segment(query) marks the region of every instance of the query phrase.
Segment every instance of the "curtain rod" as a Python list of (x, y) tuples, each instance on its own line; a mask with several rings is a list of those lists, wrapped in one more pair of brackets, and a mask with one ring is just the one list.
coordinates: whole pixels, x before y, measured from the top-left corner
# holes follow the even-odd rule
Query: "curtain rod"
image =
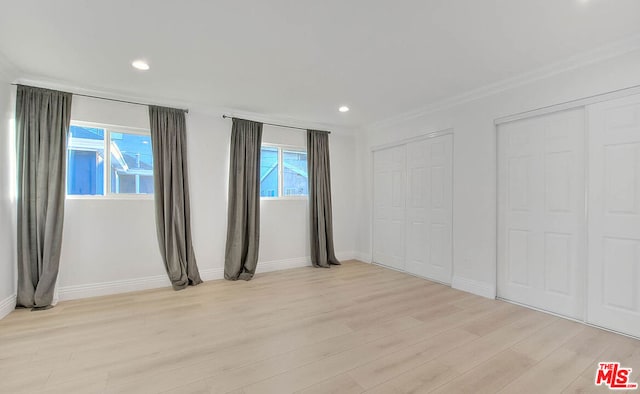
[[(153, 104), (149, 104), (143, 103), (130, 101), (110, 98), (103, 97), (91, 95), (75, 93), (71, 93), (72, 95), (90, 98), (99, 99), (101, 100), (117, 102), (129, 104), (145, 106), (150, 106)], [(20, 85), (25, 86), (31, 86), (29, 85), (25, 85), (13, 83), (10, 85), (16, 86)], [(189, 109), (177, 109), (186, 112), (184, 113), (189, 113)]]
[[(260, 123), (273, 126), (287, 128), (301, 130), (306, 131), (309, 130), (304, 128), (293, 126), (291, 126), (279, 124), (264, 122), (258, 122)], [(222, 117), (224, 119), (233, 119), (233, 117), (229, 115), (223, 114)], [(329, 134), (332, 133), (329, 131), (325, 131)]]

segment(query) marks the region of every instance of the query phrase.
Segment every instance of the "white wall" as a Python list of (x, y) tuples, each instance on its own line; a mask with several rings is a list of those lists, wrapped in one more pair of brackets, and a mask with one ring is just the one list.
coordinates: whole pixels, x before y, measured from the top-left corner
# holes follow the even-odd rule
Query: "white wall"
[[(63, 244), (58, 286), (60, 298), (64, 299), (168, 285), (156, 240), (153, 200), (89, 199), (67, 198)], [(202, 277), (206, 279), (222, 278), (226, 235), (229, 149), (231, 121), (222, 119), (219, 114), (210, 114), (193, 110), (187, 116), (187, 126), (192, 222), (195, 254)], [(261, 236), (258, 272), (309, 264), (309, 254), (307, 200), (262, 200), (261, 205)], [(334, 219), (336, 250), (340, 257), (352, 258), (355, 249), (354, 176), (354, 159), (355, 140), (348, 132), (331, 134), (331, 157), (333, 169)], [(147, 108), (74, 96), (72, 120), (93, 122), (132, 127), (148, 128)], [(262, 141), (305, 147), (306, 137), (304, 132), (265, 126)]]
[(359, 226), (357, 241), (359, 254), (370, 260), (371, 208), (371, 147), (449, 128), (454, 128), (454, 217), (453, 232), (454, 254), (454, 271), (453, 286), (487, 296), (495, 296), (496, 254), (496, 139), (494, 120), (500, 117), (640, 84), (640, 51), (636, 50), (620, 56), (591, 64), (447, 109), (425, 114), (401, 121), (393, 125), (367, 129), (365, 134), (358, 137), (358, 171), (364, 178), (358, 189), (357, 199), (362, 201), (362, 207), (358, 208)]
[[(261, 225), (259, 261), (264, 262), (277, 261), (284, 250), (291, 256), (290, 261), (303, 260), (310, 254), (308, 216), (308, 199), (292, 199), (288, 200), (276, 199), (261, 199)], [(306, 134), (300, 131), (264, 125), (262, 141), (266, 143), (288, 145), (292, 147), (300, 147), (306, 149)], [(287, 218), (287, 225), (280, 224), (281, 218)]]
[(9, 123), (14, 117), (14, 95), (15, 89), (9, 84), (10, 78), (0, 68), (0, 318), (15, 307), (16, 280), (15, 215), (15, 198), (14, 187), (15, 183), (14, 172), (14, 163), (15, 155), (13, 134)]
[[(157, 244), (155, 232), (153, 200), (99, 199), (81, 199), (67, 198), (65, 205), (65, 218), (59, 276), (57, 285), (62, 299), (115, 291), (112, 288), (119, 285), (118, 290), (132, 290), (139, 286), (151, 287), (169, 283), (163, 276), (164, 272)], [(71, 121), (83, 121), (149, 129), (149, 122), (146, 107), (73, 96)], [(129, 287), (116, 283), (125, 280), (139, 280), (136, 282), (128, 283)], [(110, 282), (111, 286), (103, 285)], [(156, 280), (150, 281), (150, 276)]]
[[(331, 148), (335, 243), (338, 257), (370, 259), (370, 240), (371, 186), (370, 153), (374, 146), (448, 128), (454, 128), (454, 286), (484, 294), (495, 294), (496, 153), (494, 119), (503, 116), (552, 104), (640, 84), (640, 50), (447, 109), (422, 115), (390, 126), (368, 129), (355, 137), (347, 131), (331, 133)], [(79, 297), (169, 284), (157, 248), (152, 200), (102, 200), (68, 199), (67, 203), (60, 275), (58, 284), (62, 298)], [(187, 116), (194, 248), (204, 279), (221, 277), (224, 258), (229, 149), (230, 121), (221, 119), (219, 115), (194, 110)], [(308, 262), (308, 225), (306, 201), (265, 201), (261, 203), (261, 246), (259, 270), (284, 268)], [(11, 194), (12, 149), (8, 121), (12, 116), (10, 95), (12, 91), (2, 80), (0, 72), (0, 301), (15, 294), (15, 199)], [(147, 108), (74, 96), (72, 119), (133, 127), (148, 127)], [(264, 141), (304, 146), (304, 133), (265, 126)], [(124, 234), (136, 234), (134, 239)]]

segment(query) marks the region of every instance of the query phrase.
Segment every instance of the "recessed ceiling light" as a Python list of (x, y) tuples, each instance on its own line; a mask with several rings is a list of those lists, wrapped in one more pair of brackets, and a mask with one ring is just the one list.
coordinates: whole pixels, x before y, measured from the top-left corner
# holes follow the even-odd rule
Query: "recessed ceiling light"
[(347, 112), (349, 111), (349, 107), (345, 106), (341, 106), (339, 109), (339, 111), (345, 113), (343, 112)]
[(137, 60), (132, 62), (132, 66), (137, 69), (140, 70), (144, 71), (149, 70), (150, 67), (148, 63), (142, 60)]

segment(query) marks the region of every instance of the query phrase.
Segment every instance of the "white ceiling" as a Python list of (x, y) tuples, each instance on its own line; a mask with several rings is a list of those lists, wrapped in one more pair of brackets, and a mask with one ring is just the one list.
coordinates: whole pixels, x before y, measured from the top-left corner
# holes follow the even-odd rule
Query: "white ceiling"
[[(63, 82), (78, 87), (149, 98), (157, 102), (182, 102), (204, 107), (227, 108), (285, 118), (351, 126), (366, 125), (525, 73), (619, 40), (640, 34), (640, 0), (375, 0), (226, 0), (222, 1), (190, 0), (120, 0), (98, 1), (74, 0), (0, 0), (0, 52), (22, 71), (22, 77)], [(138, 58), (148, 59), (152, 69), (144, 74), (131, 68), (130, 63)], [(345, 103), (353, 110), (343, 115), (336, 110)]]

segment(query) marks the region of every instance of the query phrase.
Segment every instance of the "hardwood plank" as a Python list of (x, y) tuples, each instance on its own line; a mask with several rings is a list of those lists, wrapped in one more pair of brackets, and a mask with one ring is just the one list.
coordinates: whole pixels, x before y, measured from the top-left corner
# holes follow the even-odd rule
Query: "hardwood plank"
[(599, 391), (592, 385), (598, 361), (618, 361), (634, 370), (632, 380), (640, 380), (640, 341), (607, 332), (500, 301), (482, 298), (378, 266), (351, 261), (329, 270), (302, 268), (259, 274), (250, 282), (212, 281), (177, 293), (168, 288), (64, 302), (50, 310), (36, 313), (19, 309), (0, 321), (0, 393), (60, 392), (143, 393), (303, 393), (358, 392), (381, 393), (454, 392), (561, 392)]
[(513, 344), (531, 335), (547, 325), (555, 318), (541, 313), (532, 311), (530, 314), (526, 314), (515, 322), (504, 326), (498, 326), (494, 331), (471, 342), (463, 347), (457, 348), (447, 354), (437, 357), (436, 360), (446, 365), (453, 367), (461, 373), (463, 373), (489, 359), (493, 357)]
[(494, 357), (482, 363), (459, 377), (452, 380), (433, 392), (443, 394), (455, 392), (466, 393), (484, 393), (488, 394), (497, 392), (513, 380), (525, 372), (537, 362), (533, 359), (508, 349), (501, 352)]
[(461, 374), (452, 367), (442, 364), (436, 361), (430, 361), (395, 377), (380, 385), (365, 392), (369, 394), (382, 394), (391, 393), (396, 394), (417, 393), (426, 393), (457, 377)]
[(565, 319), (557, 319), (556, 321), (529, 337), (513, 345), (511, 349), (521, 354), (538, 361), (543, 359), (567, 341), (583, 331), (587, 326)]
[(452, 329), (410, 346), (397, 352), (390, 354), (375, 360), (349, 371), (349, 375), (361, 386), (365, 388), (371, 388), (394, 377), (429, 361), (453, 348), (459, 347), (476, 338), (477, 336), (461, 329)]
[(347, 374), (342, 374), (319, 383), (306, 389), (296, 392), (299, 394), (356, 394), (361, 393), (365, 390), (360, 385)]
[(576, 375), (583, 371), (587, 366), (593, 363), (593, 358), (585, 356), (570, 350), (564, 348), (560, 348), (538, 363), (502, 389), (498, 393), (549, 393), (560, 392), (568, 386), (575, 379)]
[(566, 388), (561, 392), (568, 394), (604, 393), (611, 393), (612, 391), (608, 387), (604, 385), (598, 386), (595, 385), (595, 371), (594, 373), (594, 377), (588, 378), (580, 376)]

